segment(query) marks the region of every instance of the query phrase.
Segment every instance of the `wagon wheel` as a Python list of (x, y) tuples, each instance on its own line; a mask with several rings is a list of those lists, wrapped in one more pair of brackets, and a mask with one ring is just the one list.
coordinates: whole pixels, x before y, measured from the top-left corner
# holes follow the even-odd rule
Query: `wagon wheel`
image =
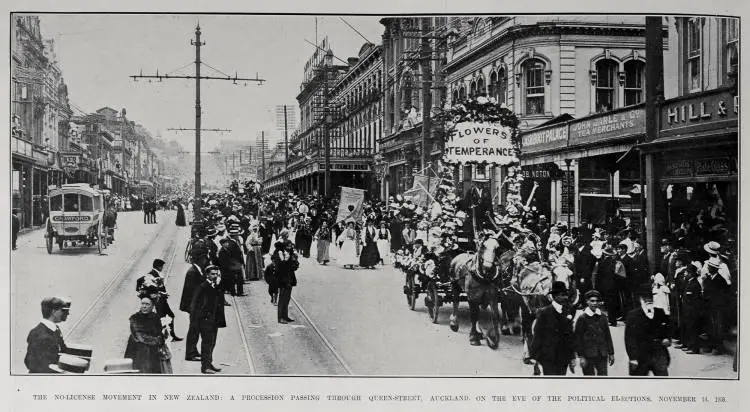
[(102, 232), (101, 222), (98, 223), (96, 230), (96, 237), (97, 237), (96, 241), (98, 253), (101, 255), (103, 250), (106, 246), (103, 239)]
[(53, 235), (50, 226), (49, 219), (48, 217), (46, 224), (46, 232), (45, 237), (46, 243), (46, 247), (48, 254), (52, 254), (53, 240)]

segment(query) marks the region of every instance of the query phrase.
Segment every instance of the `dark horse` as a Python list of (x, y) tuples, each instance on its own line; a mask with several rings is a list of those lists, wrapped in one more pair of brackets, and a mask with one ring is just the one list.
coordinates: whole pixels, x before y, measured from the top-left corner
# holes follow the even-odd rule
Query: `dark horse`
[(477, 253), (463, 253), (455, 257), (450, 264), (450, 272), (452, 284), (452, 293), (453, 311), (450, 318), (450, 326), (453, 331), (458, 331), (457, 314), (458, 310), (460, 293), (465, 291), (470, 310), (471, 330), (469, 339), (471, 345), (477, 346), (481, 344), (482, 335), (476, 327), (479, 320), (480, 308), (485, 308), (489, 306), (491, 318), (491, 330), (485, 335), (489, 348), (496, 349), (499, 342), (498, 326), (500, 321), (500, 314), (498, 306), (500, 299), (500, 287), (501, 278), (499, 268), (500, 264), (501, 248), (499, 242), (491, 237), (482, 242)]

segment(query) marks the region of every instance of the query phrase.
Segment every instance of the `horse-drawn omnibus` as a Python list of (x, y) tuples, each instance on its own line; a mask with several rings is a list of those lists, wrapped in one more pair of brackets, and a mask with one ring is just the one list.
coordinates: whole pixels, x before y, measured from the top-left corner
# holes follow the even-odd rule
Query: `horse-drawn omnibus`
[(48, 254), (52, 253), (54, 243), (57, 243), (61, 250), (69, 246), (82, 246), (87, 247), (96, 246), (99, 253), (107, 247), (107, 235), (104, 230), (103, 219), (105, 208), (104, 197), (101, 192), (87, 184), (65, 184), (59, 187), (50, 188), (48, 196), (49, 202), (49, 215), (46, 221), (44, 235)]

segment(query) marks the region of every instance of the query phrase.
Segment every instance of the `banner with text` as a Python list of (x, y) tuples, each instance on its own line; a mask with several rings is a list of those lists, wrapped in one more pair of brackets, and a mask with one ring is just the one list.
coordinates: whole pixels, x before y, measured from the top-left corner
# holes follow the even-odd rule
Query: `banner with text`
[(352, 220), (356, 222), (360, 222), (363, 212), (363, 207), (365, 190), (361, 189), (345, 187), (341, 187), (341, 195), (336, 222), (347, 221)]
[(474, 163), (487, 163), (497, 165), (506, 165), (518, 161), (511, 139), (512, 131), (510, 127), (487, 123), (465, 122), (458, 123), (445, 144), (444, 152), (446, 161), (453, 163), (469, 164)]

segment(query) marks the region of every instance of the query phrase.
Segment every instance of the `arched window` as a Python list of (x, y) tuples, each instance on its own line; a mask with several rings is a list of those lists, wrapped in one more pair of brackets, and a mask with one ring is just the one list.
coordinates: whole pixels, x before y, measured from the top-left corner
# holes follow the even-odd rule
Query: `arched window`
[(477, 85), (476, 81), (472, 81), (470, 84), (469, 98), (473, 98), (476, 97), (477, 93)]
[(477, 81), (477, 89), (476, 96), (486, 96), (486, 91), (485, 86), (484, 79), (480, 77)]
[(454, 88), (452, 94), (452, 104), (454, 104), (458, 102), (459, 100), (459, 90)]
[(459, 87), (458, 100), (460, 101), (464, 101), (466, 98), (466, 90), (464, 86), (463, 85)]
[(614, 60), (604, 59), (596, 62), (596, 89), (595, 93), (596, 113), (609, 111), (615, 108), (616, 97), (615, 92), (617, 71), (618, 65)]
[(544, 75), (545, 65), (541, 60), (535, 59), (531, 59), (523, 63), (522, 67), (524, 79), (524, 88), (523, 93), (525, 100), (525, 114), (542, 114), (546, 111), (544, 105), (545, 99)]
[(404, 75), (402, 83), (401, 108), (402, 111), (411, 109), (412, 104), (412, 94), (413, 84), (411, 72)]
[(640, 103), (644, 100), (645, 70), (645, 66), (644, 62), (637, 60), (632, 60), (625, 63), (624, 67), (625, 71), (625, 85), (624, 89), (625, 105), (628, 106)]
[(498, 81), (497, 78), (497, 72), (493, 71), (492, 71), (490, 75), (490, 78), (487, 91), (489, 97), (493, 97), (497, 99), (497, 94), (496, 90)]

